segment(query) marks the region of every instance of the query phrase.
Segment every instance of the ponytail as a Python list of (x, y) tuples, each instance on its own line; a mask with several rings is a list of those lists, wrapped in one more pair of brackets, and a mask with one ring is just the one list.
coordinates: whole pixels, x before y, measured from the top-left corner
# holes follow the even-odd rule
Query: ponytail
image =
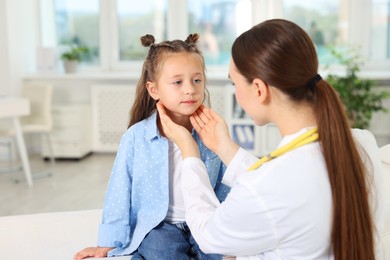
[(325, 81), (322, 80), (316, 84), (317, 97), (317, 101), (315, 105), (315, 112), (317, 116), (317, 124), (321, 146), (328, 172), (329, 179), (332, 191), (333, 201), (333, 222), (331, 235), (334, 254), (336, 259), (345, 260), (354, 259), (375, 260), (374, 243), (374, 228), (369, 203), (369, 191), (367, 177), (367, 172), (358, 150), (351, 132), (344, 108), (335, 90)]

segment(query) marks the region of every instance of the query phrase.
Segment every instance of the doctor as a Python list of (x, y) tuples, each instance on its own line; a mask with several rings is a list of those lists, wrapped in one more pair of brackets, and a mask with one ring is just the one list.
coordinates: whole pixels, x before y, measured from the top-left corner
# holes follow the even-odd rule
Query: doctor
[(206, 145), (219, 156), (228, 167), (223, 181), (232, 188), (226, 200), (220, 204), (209, 182), (205, 166), (199, 158), (199, 151), (189, 132), (171, 121), (162, 105), (158, 105), (164, 135), (174, 141), (181, 150), (183, 159), (182, 170), (182, 189), (186, 210), (186, 220), (194, 237), (204, 252), (237, 256), (237, 259), (365, 259), (382, 259), (378, 245), (378, 235), (383, 227), (383, 213), (381, 200), (379, 151), (373, 135), (365, 130), (350, 129), (343, 106), (334, 90), (318, 73), (318, 61), (313, 43), (307, 34), (297, 24), (284, 20), (276, 19), (263, 22), (240, 35), (235, 41), (232, 48), (232, 56), (228, 76), (235, 87), (237, 101), (257, 126), (272, 122), (277, 125), (283, 138), (276, 150), (260, 160), (236, 145), (230, 137), (226, 123), (210, 109), (202, 107), (191, 117), (191, 123)]

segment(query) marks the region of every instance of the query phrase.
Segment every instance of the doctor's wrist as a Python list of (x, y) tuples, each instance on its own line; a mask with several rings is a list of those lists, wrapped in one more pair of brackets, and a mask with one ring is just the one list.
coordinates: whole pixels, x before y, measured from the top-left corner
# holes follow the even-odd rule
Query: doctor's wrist
[(200, 158), (200, 156), (197, 144), (195, 141), (195, 140), (192, 139), (185, 142), (182, 142), (179, 147), (181, 151), (183, 161), (186, 158), (191, 157), (195, 157)]

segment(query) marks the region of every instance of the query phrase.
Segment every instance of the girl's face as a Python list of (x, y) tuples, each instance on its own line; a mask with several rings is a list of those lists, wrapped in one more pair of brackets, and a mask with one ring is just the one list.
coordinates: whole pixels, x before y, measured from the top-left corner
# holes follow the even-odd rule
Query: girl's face
[(205, 79), (203, 65), (201, 59), (197, 54), (180, 53), (168, 56), (161, 67), (160, 76), (157, 82), (148, 82), (147, 87), (150, 94), (155, 100), (159, 100), (166, 108), (169, 115), (174, 119), (179, 119), (185, 117), (188, 121), (188, 116), (194, 113), (203, 102), (205, 89)]

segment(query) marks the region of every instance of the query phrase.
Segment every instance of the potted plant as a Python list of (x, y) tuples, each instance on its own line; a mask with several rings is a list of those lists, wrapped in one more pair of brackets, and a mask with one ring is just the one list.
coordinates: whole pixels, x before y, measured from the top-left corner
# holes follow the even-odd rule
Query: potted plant
[(378, 111), (387, 112), (387, 110), (382, 103), (383, 100), (390, 97), (390, 93), (386, 91), (380, 91), (377, 89), (373, 89), (374, 81), (366, 79), (362, 79), (357, 76), (363, 63), (360, 58), (358, 51), (358, 49), (350, 47), (344, 52), (338, 51), (332, 47), (331, 53), (339, 64), (345, 66), (346, 72), (344, 76), (340, 76), (331, 74), (328, 75), (327, 80), (336, 90), (339, 94), (342, 101), (345, 106), (347, 115), (350, 121), (351, 127), (365, 129), (369, 127), (373, 113)]
[(78, 64), (84, 59), (85, 55), (89, 53), (89, 49), (87, 47), (83, 46), (71, 46), (69, 50), (69, 51), (62, 53), (61, 58), (64, 64), (64, 68), (66, 73), (73, 73), (77, 72)]

